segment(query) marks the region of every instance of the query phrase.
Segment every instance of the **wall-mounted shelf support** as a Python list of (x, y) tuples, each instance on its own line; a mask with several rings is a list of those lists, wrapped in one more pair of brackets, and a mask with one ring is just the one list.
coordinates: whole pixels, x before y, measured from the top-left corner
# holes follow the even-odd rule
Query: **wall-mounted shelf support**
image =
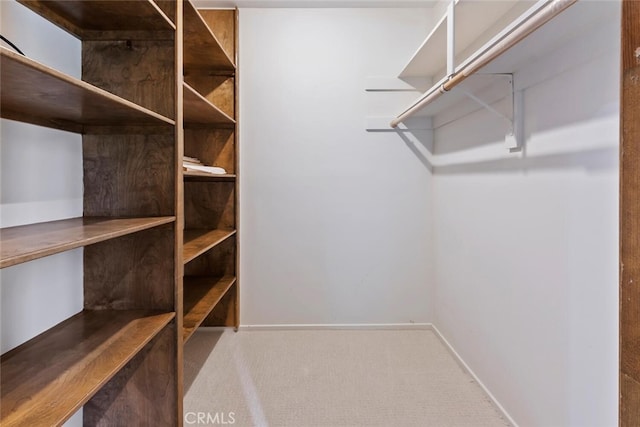
[(447, 70), (446, 72), (447, 76), (452, 76), (455, 72), (455, 4), (455, 0), (451, 0), (447, 8)]
[[(519, 130), (522, 126), (517, 122), (522, 119), (519, 98), (520, 94), (514, 91), (514, 78), (512, 74), (502, 73), (483, 73), (472, 75), (458, 86), (447, 92), (447, 96), (440, 97), (421, 110), (419, 114), (410, 117), (400, 123), (395, 128), (390, 125), (391, 117), (387, 116), (366, 116), (365, 129), (370, 132), (382, 132), (387, 131), (406, 132), (434, 130), (449, 124), (480, 109), (485, 109), (501, 120), (496, 122), (496, 126), (502, 127), (502, 122), (506, 123), (505, 130), (505, 142), (509, 150), (514, 151), (520, 148), (522, 140)], [(399, 94), (403, 92), (391, 92), (387, 90), (385, 98), (389, 103), (396, 99), (388, 98), (392, 93)], [(379, 90), (379, 94), (386, 93)]]
[(509, 74), (493, 74), (497, 78), (506, 79), (509, 87), (509, 92), (508, 96), (510, 99), (509, 106), (509, 110), (506, 114), (501, 112), (471, 92), (462, 87), (453, 88), (482, 107), (507, 123), (508, 127), (505, 137), (505, 144), (507, 149), (513, 152), (521, 149), (522, 145), (521, 119), (522, 118), (521, 109), (521, 92), (515, 92), (513, 84), (513, 75)]
[[(390, 123), (391, 128), (395, 128), (402, 122), (422, 110), (458, 85), (470, 76), (476, 73), (507, 51), (530, 34), (575, 3), (578, 0), (539, 0), (535, 5), (508, 27), (481, 48), (451, 74), (436, 84)], [(452, 40), (448, 43), (447, 62), (447, 68), (450, 69), (453, 61), (451, 47), (455, 46)], [(453, 8), (449, 7), (448, 13), (453, 14)], [(451, 18), (453, 31), (456, 25)], [(448, 37), (454, 37), (450, 33)]]

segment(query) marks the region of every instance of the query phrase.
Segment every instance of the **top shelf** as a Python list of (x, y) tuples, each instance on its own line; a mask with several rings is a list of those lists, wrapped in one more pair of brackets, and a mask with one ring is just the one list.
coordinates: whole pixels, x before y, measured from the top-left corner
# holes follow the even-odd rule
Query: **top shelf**
[[(82, 40), (112, 38), (113, 34), (109, 32), (126, 32), (139, 35), (145, 38), (145, 33), (154, 32), (175, 32), (176, 26), (157, 5), (153, 0), (79, 0), (75, 1), (61, 0), (18, 0), (18, 1), (50, 21)], [(131, 37), (130, 33), (126, 37)]]
[(201, 73), (223, 73), (232, 74), (235, 70), (234, 62), (224, 50), (221, 44), (213, 33), (200, 14), (191, 2), (187, 0), (184, 4), (184, 74), (189, 76), (192, 72)]
[[(502, 0), (479, 1), (475, 0), (458, 0), (455, 4), (454, 14), (455, 18), (455, 54), (456, 60), (471, 49), (477, 48), (486, 42), (501, 29), (530, 8), (536, 2), (529, 0), (524, 1)], [(426, 77), (436, 80), (444, 76), (446, 71), (447, 57), (447, 27), (449, 16), (445, 13), (399, 75), (401, 78), (416, 77)]]
[(87, 131), (87, 126), (159, 126), (164, 127), (176, 125), (174, 121), (161, 115), (80, 80), (76, 79), (0, 46), (0, 69), (2, 85), (2, 92), (0, 110), (3, 118), (25, 122), (53, 128), (82, 133)]

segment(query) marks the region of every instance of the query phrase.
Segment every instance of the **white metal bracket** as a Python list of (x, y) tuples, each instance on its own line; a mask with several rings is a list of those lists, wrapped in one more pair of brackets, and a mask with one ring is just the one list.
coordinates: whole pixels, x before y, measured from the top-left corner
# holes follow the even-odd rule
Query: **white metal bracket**
[(455, 44), (455, 0), (451, 0), (447, 8), (447, 72), (447, 76), (452, 76), (455, 72), (455, 53), (456, 49)]
[[(456, 87), (454, 90), (458, 91), (484, 108), (507, 123), (508, 127), (505, 137), (505, 146), (511, 152), (518, 151), (522, 149), (523, 136), (522, 131), (522, 91), (514, 91), (513, 79), (513, 75), (508, 74), (509, 80), (509, 95), (510, 99), (508, 111), (506, 114), (498, 110), (491, 105), (472, 93), (466, 90), (462, 87)], [(503, 74), (497, 74), (500, 76), (506, 76)]]

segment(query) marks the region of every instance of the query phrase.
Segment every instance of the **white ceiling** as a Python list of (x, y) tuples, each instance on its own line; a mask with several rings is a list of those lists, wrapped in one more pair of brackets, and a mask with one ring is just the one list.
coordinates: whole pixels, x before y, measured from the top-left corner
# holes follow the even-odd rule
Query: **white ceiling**
[(201, 8), (222, 8), (229, 7), (252, 8), (360, 8), (374, 8), (372, 7), (385, 8), (430, 7), (439, 2), (437, 0), (192, 0), (196, 7)]

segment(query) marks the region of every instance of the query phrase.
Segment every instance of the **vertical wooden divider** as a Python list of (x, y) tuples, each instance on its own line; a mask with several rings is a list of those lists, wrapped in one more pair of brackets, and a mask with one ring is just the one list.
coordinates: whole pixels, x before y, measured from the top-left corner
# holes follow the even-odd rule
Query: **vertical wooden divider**
[(620, 408), (619, 425), (625, 427), (640, 427), (640, 170), (638, 166), (640, 162), (640, 1), (624, 0), (622, 4), (622, 36), (621, 112), (620, 215), (620, 388)]
[[(239, 74), (240, 70), (239, 51), (239, 11), (237, 7), (234, 11), (234, 24), (235, 28), (234, 35), (234, 48), (236, 69), (234, 91), (236, 128), (235, 126), (235, 165), (236, 171), (240, 171), (240, 125), (239, 84), (240, 78)], [(237, 332), (240, 325), (240, 232), (240, 197), (239, 172), (238, 177), (235, 182), (236, 187), (235, 190), (236, 222), (237, 231), (236, 236), (236, 278), (235, 319), (234, 326)]]
[(89, 310), (153, 310), (175, 313), (175, 318), (84, 405), (84, 424), (92, 426), (131, 425), (182, 426), (182, 223), (183, 219), (181, 162), (183, 149), (182, 112), (182, 1), (161, 3), (164, 11), (175, 18), (176, 31), (165, 35), (153, 34), (129, 40), (125, 34), (116, 40), (82, 40), (82, 80), (175, 120), (176, 124), (172, 129), (112, 127), (83, 134), (84, 216), (119, 217), (174, 216), (177, 220), (171, 224), (86, 247), (84, 251), (84, 307)]
[(181, 427), (184, 421), (183, 412), (184, 383), (183, 370), (184, 365), (183, 360), (184, 344), (183, 346), (184, 285), (183, 239), (185, 218), (184, 213), (184, 182), (182, 164), (184, 153), (184, 132), (183, 85), (184, 79), (183, 75), (184, 29), (183, 15), (184, 6), (183, 1), (177, 1), (176, 22), (177, 27), (175, 44), (176, 102), (176, 147), (175, 160), (176, 182), (175, 204), (176, 208), (175, 257), (175, 295), (176, 329), (175, 339), (177, 354), (177, 368), (176, 372), (177, 382), (177, 410), (179, 415), (177, 425)]

